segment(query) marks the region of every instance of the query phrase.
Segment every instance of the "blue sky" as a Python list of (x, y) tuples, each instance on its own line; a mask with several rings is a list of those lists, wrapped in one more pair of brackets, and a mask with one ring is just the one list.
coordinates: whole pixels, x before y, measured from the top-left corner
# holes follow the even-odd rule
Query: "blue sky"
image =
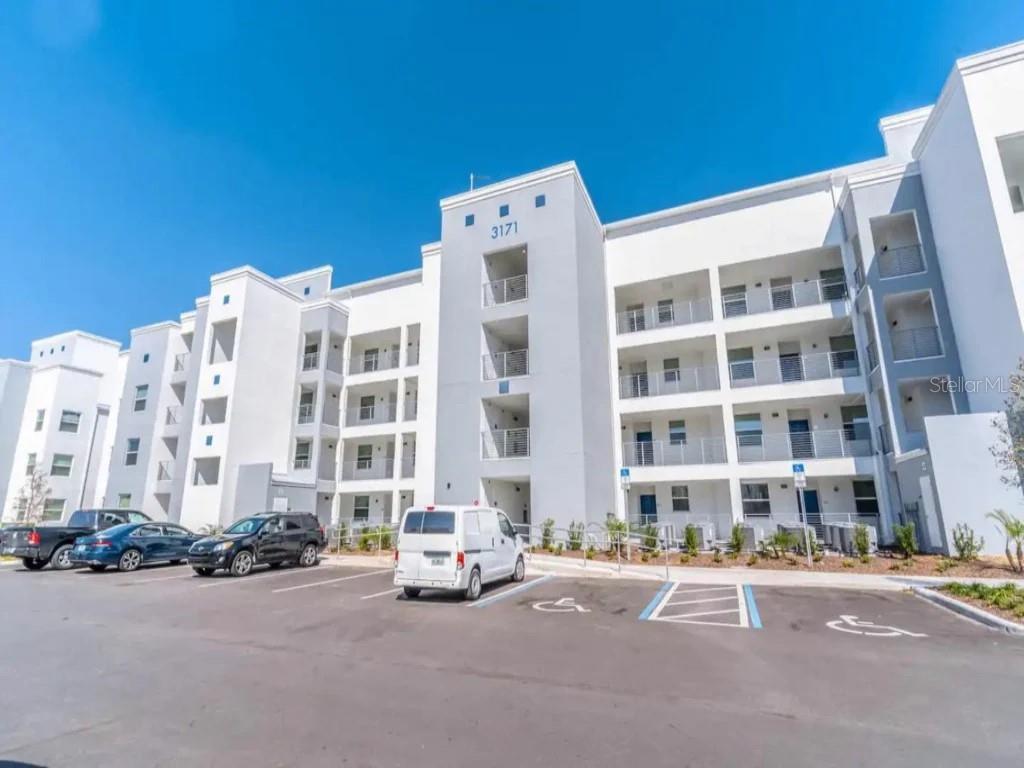
[(684, 2), (609, 4), (594, 2), (273, 2), (45, 0), (0, 4), (0, 357), (25, 357), (31, 339), (75, 327), (126, 341), (129, 328), (176, 317), (208, 290), (208, 275), (247, 262), (275, 276), (331, 262), (339, 284), (419, 266), (419, 245), (439, 237), (439, 198), (466, 189), (470, 171), (496, 180), (569, 159), (576, 159), (604, 222), (879, 155), (878, 117), (933, 102), (956, 57), (1024, 38), (1024, 2)]

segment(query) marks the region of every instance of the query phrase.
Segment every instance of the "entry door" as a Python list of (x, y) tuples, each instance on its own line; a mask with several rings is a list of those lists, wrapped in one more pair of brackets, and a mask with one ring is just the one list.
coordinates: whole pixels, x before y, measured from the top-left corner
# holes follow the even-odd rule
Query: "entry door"
[(640, 510), (640, 524), (657, 523), (657, 512), (656, 495), (652, 494), (643, 494), (639, 496)]
[(642, 466), (654, 465), (653, 446), (653, 435), (651, 431), (642, 431), (636, 433), (636, 439), (635, 444), (636, 456), (635, 458), (637, 465)]
[(805, 419), (789, 419), (789, 430), (792, 453), (792, 458), (814, 458), (814, 453), (813, 441), (810, 430), (809, 420)]
[(824, 532), (822, 524), (819, 502), (819, 498), (817, 490), (807, 488), (803, 492), (803, 497), (805, 517), (805, 522), (815, 527), (819, 539), (823, 537)]

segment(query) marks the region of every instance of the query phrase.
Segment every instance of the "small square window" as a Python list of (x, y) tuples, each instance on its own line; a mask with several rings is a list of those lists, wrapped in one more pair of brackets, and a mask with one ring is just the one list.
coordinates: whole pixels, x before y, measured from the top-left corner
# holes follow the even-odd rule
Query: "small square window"
[(125, 458), (124, 460), (125, 466), (136, 466), (138, 463), (138, 457), (140, 446), (140, 438), (127, 438), (126, 445)]
[(213, 442), (213, 436), (211, 435), (207, 435), (205, 439), (205, 445), (208, 446), (212, 446)]
[(508, 216), (510, 211), (508, 204), (504, 204), (499, 207), (499, 216), (504, 217)]
[(61, 345), (60, 350), (62, 352), (66, 351), (65, 350), (65, 345)]
[(223, 296), (222, 304), (225, 305), (229, 304), (230, 300), (230, 295), (227, 294)]
[(307, 286), (303, 288), (303, 295), (307, 296), (310, 295), (310, 288), (311, 287)]
[(535, 197), (535, 207), (539, 208), (546, 206), (546, 197), (543, 193)]
[(121, 509), (126, 509), (130, 508), (131, 504), (131, 493), (119, 493), (118, 496), (117, 506)]
[(150, 359), (150, 354), (146, 352), (143, 356), (143, 363), (148, 363)]
[(219, 385), (221, 379), (220, 374), (215, 374), (213, 378), (213, 384), (215, 385)]
[(465, 226), (468, 227), (473, 226), (475, 222), (475, 214), (467, 214), (465, 217)]

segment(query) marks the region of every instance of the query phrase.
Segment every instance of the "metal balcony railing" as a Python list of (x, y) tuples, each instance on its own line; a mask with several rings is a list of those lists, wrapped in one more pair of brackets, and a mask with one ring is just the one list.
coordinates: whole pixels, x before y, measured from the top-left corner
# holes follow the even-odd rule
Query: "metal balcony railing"
[(895, 330), (890, 330), (894, 361), (902, 361), (941, 356), (943, 354), (937, 326), (927, 326), (918, 328)]
[(694, 465), (726, 463), (727, 457), (724, 438), (697, 438), (683, 442), (678, 440), (629, 442), (623, 443), (623, 461), (626, 466), (634, 467), (641, 466), (661, 466)]
[(395, 403), (385, 403), (346, 409), (345, 426), (356, 426), (387, 423), (396, 421), (396, 415), (397, 407)]
[(179, 424), (181, 411), (180, 406), (170, 406), (166, 408), (165, 417), (165, 425), (175, 425)]
[(391, 349), (367, 353), (350, 357), (349, 364), (349, 374), (363, 373), (393, 369), (399, 367), (399, 349)]
[(736, 435), (739, 462), (780, 461), (868, 456), (872, 455), (872, 443), (869, 435), (861, 430), (844, 429), (755, 435), (749, 434)]
[(158, 462), (156, 482), (164, 482), (172, 480), (173, 477), (174, 463), (168, 460)]
[(308, 424), (313, 422), (314, 418), (315, 405), (307, 403), (299, 405), (297, 423), (300, 424)]
[(407, 456), (402, 458), (401, 463), (401, 478), (404, 479), (415, 477), (415, 456)]
[(843, 300), (849, 296), (845, 280), (840, 277), (799, 282), (781, 286), (774, 286), (767, 290), (730, 293), (722, 296), (723, 313), (726, 318), (772, 311), (777, 311)]
[(530, 428), (517, 428), (513, 429), (486, 431), (482, 433), (481, 445), (482, 449), (481, 455), (483, 459), (523, 458), (530, 456)]
[(878, 264), (878, 273), (881, 278), (888, 278), (920, 273), (925, 270), (923, 252), (919, 243), (906, 246), (891, 248), (877, 252), (875, 258)]
[(646, 307), (642, 309), (628, 310), (617, 313), (617, 331), (621, 334), (638, 332), (655, 328), (676, 326), (712, 320), (710, 299), (705, 298), (688, 301), (675, 301), (658, 306)]
[(343, 481), (385, 479), (391, 479), (394, 475), (394, 458), (364, 458), (342, 462), (342, 470), (341, 477)]
[(799, 356), (786, 356), (775, 359), (736, 361), (729, 364), (730, 380), (733, 387), (766, 385), (856, 376), (860, 374), (860, 368), (856, 352), (852, 350), (818, 353)]
[(407, 398), (404, 403), (404, 420), (416, 420), (418, 413), (418, 399), (416, 396), (411, 398)]
[(620, 397), (624, 399), (648, 397), (662, 395), (686, 393), (719, 389), (718, 369), (714, 367), (708, 366), (695, 368), (665, 370), (660, 373), (639, 373), (620, 376)]
[(293, 465), (295, 470), (300, 470), (309, 469), (311, 465), (311, 461), (310, 457), (306, 456), (297, 456), (294, 460)]
[(175, 355), (173, 365), (173, 372), (184, 372), (187, 368), (189, 357), (189, 353), (180, 353)]
[(868, 371), (871, 372), (875, 370), (879, 365), (876, 345), (873, 340), (868, 343), (866, 350), (868, 362)]
[(482, 380), (490, 380), (524, 376), (529, 374), (529, 349), (524, 349), (501, 352), (494, 354), (486, 354), (482, 356)]
[(528, 299), (528, 274), (523, 274), (507, 278), (484, 283), (482, 287), (482, 296), (483, 306), (494, 306)]
[(308, 352), (303, 354), (302, 369), (304, 371), (317, 369), (319, 364), (319, 352)]

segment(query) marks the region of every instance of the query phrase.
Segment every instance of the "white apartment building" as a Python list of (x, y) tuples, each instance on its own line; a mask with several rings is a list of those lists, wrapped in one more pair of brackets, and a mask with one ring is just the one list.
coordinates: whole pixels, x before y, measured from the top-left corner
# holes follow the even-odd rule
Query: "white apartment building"
[[(11, 467), (6, 515), (30, 454), (52, 470), (55, 448), (32, 436), (37, 412), (119, 413), (103, 456), (110, 466), (75, 492), (62, 486), (63, 511), (93, 498), (199, 528), (263, 509), (308, 509), (326, 523), (392, 522), (411, 503), (485, 501), (506, 509), (516, 521), (601, 524), (610, 513), (637, 522), (711, 522), (722, 539), (735, 520), (770, 529), (781, 520), (865, 520), (889, 541), (894, 522), (915, 520), (924, 549), (949, 550), (953, 525), (968, 522), (998, 549), (983, 515), (997, 507), (1016, 509), (1021, 493), (1002, 484), (989, 451), (1005, 393), (993, 384), (1014, 370), (1024, 346), (1024, 43), (958, 60), (934, 106), (882, 119), (884, 157), (617, 222), (602, 223), (574, 163), (560, 165), (441, 200), (441, 240), (422, 247), (422, 269), (334, 288), (330, 265), (276, 279), (247, 266), (211, 277), (210, 292), (176, 320), (136, 329), (118, 372), (115, 344), (100, 382), (123, 381), (119, 404), (90, 393), (90, 405), (68, 405), (34, 358), (51, 340), (34, 343), (28, 394), (19, 395), (20, 365), (10, 361), (0, 382), (5, 419), (24, 400), (16, 444), (0, 418), (0, 460)], [(794, 463), (804, 464), (807, 488), (794, 488)], [(628, 494), (618, 486), (621, 470), (630, 472)]]

